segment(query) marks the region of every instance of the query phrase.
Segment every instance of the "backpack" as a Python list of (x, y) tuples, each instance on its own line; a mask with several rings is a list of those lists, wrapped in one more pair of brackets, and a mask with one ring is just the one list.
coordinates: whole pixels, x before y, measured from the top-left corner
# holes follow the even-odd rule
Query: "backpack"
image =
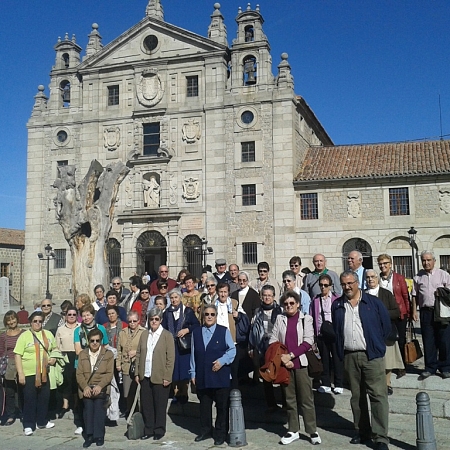
[(136, 412), (133, 414), (137, 402), (140, 411), (140, 392), (141, 386), (142, 385), (138, 384), (133, 404), (131, 410), (130, 414), (127, 419), (127, 430), (126, 435), (129, 440), (137, 440), (144, 436), (145, 432), (145, 427), (143, 417), (141, 412)]

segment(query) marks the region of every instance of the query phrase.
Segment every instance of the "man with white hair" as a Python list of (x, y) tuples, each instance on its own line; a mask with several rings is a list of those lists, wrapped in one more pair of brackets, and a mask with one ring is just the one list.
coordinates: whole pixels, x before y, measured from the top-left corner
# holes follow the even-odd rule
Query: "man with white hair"
[(365, 269), (362, 264), (363, 262), (363, 256), (361, 252), (355, 250), (350, 252), (347, 259), (348, 263), (349, 269), (354, 272), (358, 275), (359, 283), (359, 288), (363, 290), (367, 288), (366, 281), (366, 276)]
[[(421, 260), (423, 268), (413, 279), (412, 302), (412, 310), (413, 320), (418, 321), (420, 312), (420, 323), (424, 349), (425, 369), (421, 374), (420, 378), (425, 379), (439, 371), (444, 379), (450, 378), (450, 325), (435, 321), (435, 295), (438, 288), (446, 287), (450, 288), (450, 275), (445, 271), (435, 267), (436, 260), (433, 251), (426, 250), (421, 253)], [(417, 311), (417, 306), (419, 306), (419, 314)]]
[(232, 299), (238, 300), (239, 304), (243, 309), (251, 322), (256, 310), (260, 307), (261, 301), (259, 294), (253, 289), (249, 285), (249, 274), (244, 271), (240, 271), (238, 277), (238, 282), (240, 287), (239, 291), (236, 291), (231, 294)]

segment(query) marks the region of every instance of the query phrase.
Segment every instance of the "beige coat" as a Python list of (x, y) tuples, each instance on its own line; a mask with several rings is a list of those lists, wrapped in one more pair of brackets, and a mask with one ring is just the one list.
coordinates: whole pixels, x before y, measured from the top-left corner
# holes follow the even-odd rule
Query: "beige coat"
[[(163, 384), (163, 380), (171, 382), (172, 379), (175, 361), (175, 346), (173, 337), (171, 333), (164, 329), (153, 351), (152, 370), (150, 381), (154, 384)], [(145, 369), (145, 364), (147, 353), (147, 345), (149, 332), (148, 330), (144, 330), (140, 337), (139, 344), (137, 348), (136, 361), (136, 372), (139, 376), (140, 381), (144, 379)]]
[[(297, 323), (297, 327), (298, 345), (301, 345), (304, 341), (313, 346), (314, 341), (313, 318), (309, 315), (305, 315), (299, 310), (299, 319)], [(287, 316), (282, 314), (277, 317), (272, 332), (269, 343), (270, 344), (278, 341), (283, 344), (286, 344)], [(308, 363), (306, 355), (300, 355), (300, 363), (302, 367), (307, 367)], [(304, 323), (304, 329), (303, 329), (303, 321)]]
[(131, 350), (137, 350), (140, 338), (142, 334), (145, 330), (145, 328), (140, 326), (131, 340), (129, 340), (130, 331), (127, 327), (120, 332), (117, 347), (118, 352), (116, 362), (116, 367), (121, 367), (122, 372), (128, 375), (131, 361), (127, 354)]

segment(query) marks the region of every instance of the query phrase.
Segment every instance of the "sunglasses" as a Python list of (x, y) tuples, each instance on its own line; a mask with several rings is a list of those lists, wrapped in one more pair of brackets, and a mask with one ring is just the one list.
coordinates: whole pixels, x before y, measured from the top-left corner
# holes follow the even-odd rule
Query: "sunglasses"
[(100, 341), (100, 339), (90, 339), (90, 341), (88, 342), (93, 343), (99, 343)]
[(160, 320), (160, 318), (158, 317), (152, 317), (154, 318), (149, 318), (150, 323), (151, 322), (155, 321), (159, 322)]
[(319, 287), (328, 287), (331, 285), (329, 284), (320, 284), (319, 282)]
[(145, 295), (143, 294), (148, 295), (149, 295), (149, 292), (147, 291), (141, 291), (141, 295)]
[(257, 271), (261, 273), (261, 272), (264, 273), (269, 271), (266, 269), (261, 269)]
[(139, 321), (137, 320), (129, 320), (129, 323), (136, 323)]
[(294, 280), (286, 279), (282, 281), (284, 282), (282, 283), (290, 283), (294, 282)]
[(238, 279), (239, 282), (247, 282), (247, 279)]
[(53, 305), (47, 304), (43, 305), (40, 306), (42, 307), (50, 307)]
[(160, 289), (166, 289), (169, 287), (167, 285), (164, 285), (160, 286)]
[(284, 306), (294, 306), (296, 303), (297, 302), (284, 302)]
[(40, 320), (33, 320), (32, 323), (41, 323), (44, 321)]
[(112, 285), (121, 285), (120, 281), (119, 283), (112, 283)]
[(67, 313), (66, 316), (71, 317), (71, 316), (75, 316), (76, 318), (77, 314), (75, 313)]
[(299, 264), (290, 264), (290, 267), (299, 267)]
[(208, 316), (212, 317), (215, 317), (216, 315), (216, 313), (214, 312), (210, 313), (206, 312), (204, 314), (205, 317), (210, 317)]
[(215, 284), (210, 284), (205, 286), (209, 287), (207, 288), (215, 287)]

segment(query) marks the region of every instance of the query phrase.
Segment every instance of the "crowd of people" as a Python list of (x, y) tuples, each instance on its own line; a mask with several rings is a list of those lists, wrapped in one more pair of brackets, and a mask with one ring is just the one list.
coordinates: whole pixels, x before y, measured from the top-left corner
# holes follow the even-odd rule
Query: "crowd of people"
[[(95, 286), (92, 299), (88, 294), (79, 294), (74, 303), (63, 301), (60, 314), (54, 312), (51, 299), (44, 299), (28, 318), (29, 328), (18, 327), (25, 320), (13, 311), (7, 312), (2, 320), (6, 329), (0, 336), (0, 373), (5, 394), (5, 406), (0, 425), (11, 426), (20, 417), (25, 436), (31, 436), (37, 428), (54, 428), (56, 419), (73, 410), (75, 433), (84, 436), (84, 448), (104, 445), (106, 425), (117, 426), (117, 420), (134, 414), (135, 396), (139, 396), (145, 427), (143, 439), (161, 440), (166, 434), (166, 414), (168, 401), (185, 405), (189, 398), (189, 388), (197, 394), (200, 404), (200, 427), (196, 442), (212, 438), (215, 445), (224, 444), (229, 430), (229, 390), (242, 388), (243, 383), (259, 383), (262, 376), (265, 400), (269, 413), (279, 410), (273, 384), (262, 375), (271, 355), (280, 352), (279, 369), (286, 371), (282, 389), (282, 406), (287, 412), (288, 428), (280, 443), (287, 445), (300, 438), (299, 406), (309, 441), (314, 445), (322, 443), (317, 431), (312, 379), (308, 373), (309, 357), (320, 354), (324, 369), (316, 382), (318, 394), (340, 395), (347, 385), (351, 392), (351, 406), (356, 434), (350, 439), (352, 444), (373, 442), (378, 450), (388, 449), (388, 396), (393, 394), (391, 378), (393, 372), (399, 378), (406, 375), (405, 347), (407, 322), (420, 318), (426, 367), (420, 376), (422, 380), (438, 373), (444, 378), (450, 378), (450, 318), (437, 319), (436, 310), (450, 306), (450, 274), (435, 267), (435, 255), (430, 250), (421, 253), (422, 269), (414, 278), (411, 293), (403, 276), (393, 271), (391, 255), (382, 254), (377, 257), (379, 272), (364, 268), (362, 254), (355, 250), (348, 255), (348, 269), (339, 275), (328, 268), (325, 255), (313, 255), (313, 271), (302, 267), (300, 257), (291, 257), (289, 270), (282, 272), (282, 286), (270, 274), (269, 263), (258, 263), (258, 277), (254, 281), (234, 263), (228, 267), (224, 259), (215, 260), (216, 273), (207, 266), (198, 280), (184, 269), (176, 280), (169, 278), (169, 267), (161, 266), (154, 281), (147, 275), (130, 277), (130, 290), (124, 286), (120, 277), (113, 278), (108, 291), (101, 284)], [(217, 409), (216, 422), (212, 421), (212, 403)]]

